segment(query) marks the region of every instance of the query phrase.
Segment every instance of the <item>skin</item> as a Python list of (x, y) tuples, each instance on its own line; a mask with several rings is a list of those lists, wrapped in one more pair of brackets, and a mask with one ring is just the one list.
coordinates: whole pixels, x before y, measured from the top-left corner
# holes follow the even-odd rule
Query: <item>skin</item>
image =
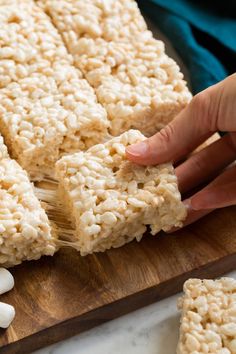
[[(195, 96), (187, 107), (179, 113), (173, 121), (158, 133), (143, 142), (129, 146), (126, 150), (126, 154), (128, 159), (133, 162), (142, 165), (154, 165), (171, 161), (177, 166), (175, 170), (179, 184), (179, 188), (182, 194), (188, 192), (204, 183), (207, 185), (198, 192), (193, 194), (183, 202), (188, 206), (188, 216), (185, 222), (186, 225), (195, 221), (215, 209), (224, 207), (236, 204), (236, 166), (233, 164), (236, 159), (236, 74), (233, 74), (217, 84), (210, 87)], [(218, 131), (228, 132), (224, 137), (213, 143), (199, 152), (192, 155), (186, 159), (188, 155), (208, 138)]]

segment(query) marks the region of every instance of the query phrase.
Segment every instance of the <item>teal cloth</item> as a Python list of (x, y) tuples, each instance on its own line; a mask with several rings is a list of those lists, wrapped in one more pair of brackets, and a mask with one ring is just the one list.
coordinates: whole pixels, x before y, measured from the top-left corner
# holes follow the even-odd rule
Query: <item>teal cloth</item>
[(236, 0), (230, 0), (219, 1), (208, 0), (138, 0), (139, 6), (157, 25), (164, 34), (168, 37), (186, 65), (189, 71), (190, 75), (192, 90), (194, 94), (216, 83), (232, 73), (236, 71)]

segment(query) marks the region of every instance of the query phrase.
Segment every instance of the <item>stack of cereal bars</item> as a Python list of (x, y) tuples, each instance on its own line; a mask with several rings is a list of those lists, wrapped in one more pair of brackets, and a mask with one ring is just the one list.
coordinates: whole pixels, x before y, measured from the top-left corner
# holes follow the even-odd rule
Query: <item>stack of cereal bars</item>
[(1, 208), (0, 264), (14, 265), (25, 259), (35, 259), (44, 254), (53, 254), (59, 244), (45, 213), (35, 195), (33, 186), (23, 169), (27, 171), (31, 180), (39, 180), (48, 175), (58, 177), (62, 197), (76, 229), (73, 241), (82, 254), (105, 250), (111, 247), (118, 247), (135, 238), (139, 241), (149, 225), (153, 234), (181, 224), (186, 215), (177, 186), (177, 182), (171, 163), (153, 167), (142, 167), (131, 164), (125, 159), (125, 149), (128, 145), (142, 140), (159, 130), (186, 106), (191, 96), (177, 64), (165, 54), (163, 43), (153, 38), (134, 0), (0, 0), (0, 132), (3, 137), (11, 158), (7, 154), (5, 144), (1, 142), (3, 153), (1, 159), (1, 193), (6, 196)]

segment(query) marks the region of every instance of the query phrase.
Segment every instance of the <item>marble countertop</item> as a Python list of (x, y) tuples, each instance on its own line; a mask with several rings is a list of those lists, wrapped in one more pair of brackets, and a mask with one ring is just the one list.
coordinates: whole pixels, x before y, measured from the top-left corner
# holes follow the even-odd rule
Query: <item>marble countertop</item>
[[(112, 321), (106, 323), (91, 330), (36, 352), (33, 354), (175, 354), (178, 337), (179, 324), (180, 314), (176, 307), (176, 300), (182, 294), (178, 294), (148, 306)], [(236, 278), (236, 271), (226, 275)]]
[[(56, 344), (33, 353), (34, 354), (175, 354), (178, 337), (179, 323), (180, 315), (176, 307), (176, 300), (182, 294), (179, 294), (153, 304), (129, 314), (95, 328), (91, 330)], [(188, 74), (180, 59), (176, 54), (168, 41), (149, 20), (148, 22), (149, 27), (153, 32), (155, 37), (163, 40), (166, 44), (166, 50), (169, 55), (177, 61), (185, 75), (188, 81)], [(236, 278), (236, 271), (228, 275)]]

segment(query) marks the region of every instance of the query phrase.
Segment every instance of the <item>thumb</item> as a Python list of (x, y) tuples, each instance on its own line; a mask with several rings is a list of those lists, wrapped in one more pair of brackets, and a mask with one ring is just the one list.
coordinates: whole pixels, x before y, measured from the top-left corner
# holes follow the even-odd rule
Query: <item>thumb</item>
[(174, 160), (175, 156), (173, 152), (173, 148), (171, 148), (171, 145), (177, 146), (179, 138), (178, 139), (178, 134), (172, 124), (170, 124), (153, 136), (137, 144), (131, 145), (126, 148), (126, 152), (127, 158), (133, 162), (143, 165), (153, 165), (172, 160)]
[(173, 121), (158, 133), (142, 142), (127, 147), (126, 152), (127, 158), (131, 161), (143, 165), (150, 165), (163, 163), (169, 161), (175, 161), (184, 156), (198, 146), (212, 134), (215, 130), (210, 131), (212, 125), (209, 122), (209, 118), (213, 119), (215, 117), (209, 117), (209, 106), (212, 104), (213, 96), (210, 91), (206, 90), (195, 96), (187, 107), (179, 113)]
[(230, 167), (226, 170), (202, 190), (194, 195), (191, 199), (191, 205), (194, 210), (200, 210), (213, 209), (220, 208), (236, 204), (236, 166), (232, 166), (234, 167)]

